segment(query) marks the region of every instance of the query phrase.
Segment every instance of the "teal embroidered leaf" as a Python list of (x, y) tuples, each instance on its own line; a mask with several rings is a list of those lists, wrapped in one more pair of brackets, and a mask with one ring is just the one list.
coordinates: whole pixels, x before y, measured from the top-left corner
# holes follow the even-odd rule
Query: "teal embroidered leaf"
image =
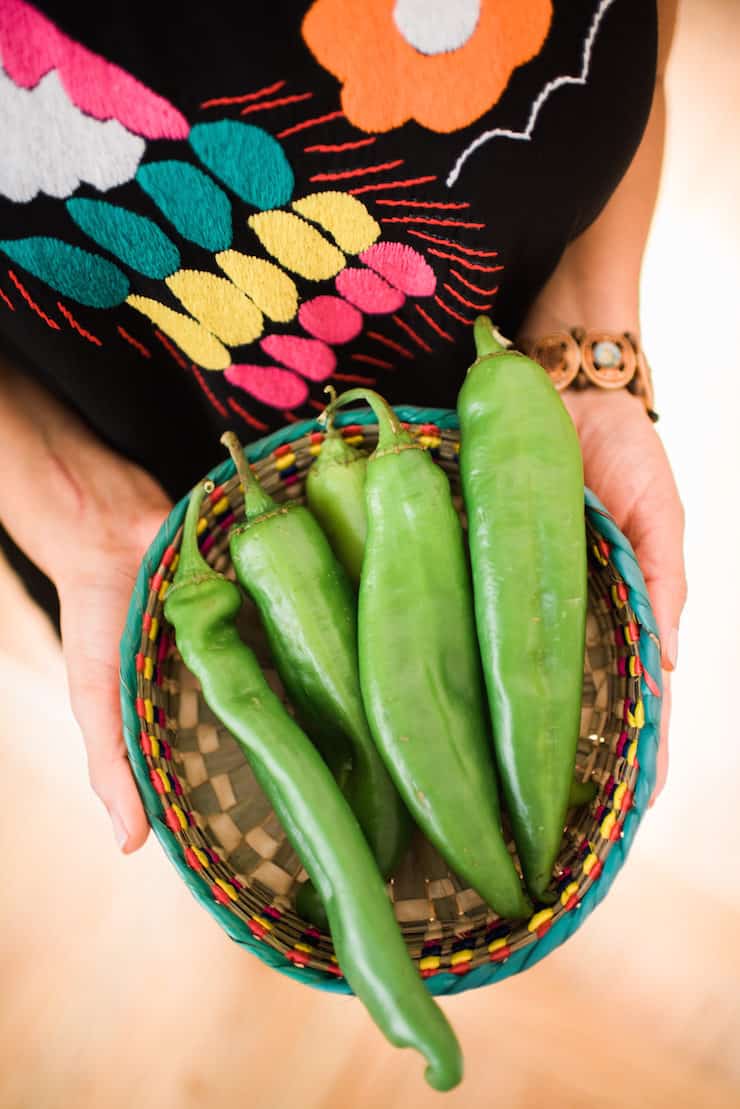
[(218, 122), (198, 124), (191, 129), (189, 140), (192, 148), (206, 167), (242, 199), (259, 210), (265, 210), (282, 206), (290, 200), (294, 184), (294, 175), (280, 143), (263, 129), (234, 120), (223, 120)]
[(23, 239), (0, 241), (0, 250), (19, 265), (58, 292), (84, 305), (97, 308), (110, 308), (121, 304), (127, 297), (129, 290), (129, 282), (126, 276), (114, 263), (66, 242), (50, 237), (30, 237)]
[(210, 251), (220, 251), (230, 248), (233, 233), (230, 201), (227, 196), (207, 174), (188, 163), (174, 160), (147, 163), (139, 167), (136, 177), (138, 183), (183, 237)]
[(82, 230), (100, 246), (116, 256), (127, 265), (150, 278), (163, 279), (177, 271), (180, 265), (180, 255), (178, 249), (164, 233), (152, 220), (106, 201), (92, 199), (74, 198), (67, 201), (66, 207), (71, 217)]

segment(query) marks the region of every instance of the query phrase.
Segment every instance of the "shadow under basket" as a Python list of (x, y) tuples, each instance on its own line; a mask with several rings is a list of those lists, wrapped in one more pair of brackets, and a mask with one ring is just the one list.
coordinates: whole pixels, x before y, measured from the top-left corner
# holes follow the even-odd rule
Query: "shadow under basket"
[[(453, 873), (418, 831), (388, 890), (408, 950), (432, 994), (454, 993), (500, 980), (535, 963), (569, 937), (605, 895), (623, 862), (653, 790), (659, 729), (661, 686), (659, 642), (645, 584), (631, 547), (599, 500), (586, 488), (585, 505), (589, 591), (582, 708), (577, 758), (577, 778), (594, 781), (599, 791), (591, 804), (569, 813), (554, 877), (555, 904), (538, 910), (530, 921), (512, 923), (501, 919)], [(195, 896), (233, 938), (271, 966), (309, 985), (351, 994), (335, 958), (331, 939), (298, 917), (293, 907), (296, 888), (307, 877), (237, 743), (206, 706), (197, 681), (184, 667), (163, 614), (163, 600), (174, 573), (187, 501), (185, 497), (172, 511), (146, 555), (137, 582), (122, 643), (122, 704), (128, 753), (149, 819), (164, 849)], [(286, 427), (246, 448), (260, 483), (278, 500), (302, 501), (305, 473), (319, 451), (324, 432), (314, 420)], [(201, 548), (209, 563), (234, 579), (228, 548), (229, 526), (241, 517), (243, 498), (230, 459), (209, 474), (216, 487), (205, 503)], [(458, 466), (459, 436), (455, 411), (400, 407), (395, 410), (447, 474), (462, 513)], [(270, 684), (285, 699), (253, 606), (245, 601), (239, 624), (244, 639), (255, 650)], [(370, 453), (378, 437), (374, 416), (365, 411), (338, 414), (336, 423), (351, 444)]]

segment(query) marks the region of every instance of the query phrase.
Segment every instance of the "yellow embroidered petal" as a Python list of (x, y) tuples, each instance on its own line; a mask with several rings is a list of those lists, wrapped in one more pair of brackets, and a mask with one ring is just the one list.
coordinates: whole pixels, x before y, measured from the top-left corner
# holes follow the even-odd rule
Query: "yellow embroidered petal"
[(356, 254), (370, 246), (379, 236), (381, 232), (380, 226), (370, 214), (364, 204), (355, 197), (338, 191), (326, 191), (308, 196), (293, 202), (292, 208), (301, 215), (319, 224), (331, 234), (340, 248), (347, 253)]
[(136, 295), (130, 295), (125, 302), (146, 316), (170, 338), (175, 342), (185, 355), (198, 365), (209, 370), (224, 370), (232, 363), (229, 352), (218, 339), (199, 323), (191, 318), (167, 307), (156, 300)]
[(263, 317), (258, 307), (233, 285), (231, 281), (205, 272), (190, 270), (180, 270), (166, 279), (166, 284), (187, 310), (225, 343), (234, 346), (251, 343), (263, 333)]
[(263, 259), (246, 255), (236, 250), (226, 250), (215, 255), (216, 262), (238, 288), (248, 295), (265, 315), (277, 322), (288, 322), (296, 315), (298, 303), (298, 292), (294, 282), (286, 273), (273, 263)]
[(311, 226), (294, 214), (280, 210), (274, 210), (254, 214), (248, 218), (248, 223), (268, 252), (284, 267), (310, 280), (323, 280), (333, 277), (343, 269), (346, 263), (344, 255)]

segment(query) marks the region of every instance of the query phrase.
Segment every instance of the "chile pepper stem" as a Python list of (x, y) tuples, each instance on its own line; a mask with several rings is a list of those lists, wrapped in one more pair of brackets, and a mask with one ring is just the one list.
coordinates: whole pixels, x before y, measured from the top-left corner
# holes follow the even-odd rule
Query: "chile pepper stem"
[(404, 429), (396, 413), (384, 398), (371, 389), (359, 388), (345, 391), (328, 406), (328, 410), (331, 414), (339, 407), (357, 400), (364, 400), (373, 410), (377, 418), (379, 431), (378, 440), (378, 448), (382, 450), (391, 447), (400, 442), (413, 442), (412, 438)]
[(327, 435), (335, 435), (339, 434), (334, 424), (337, 396), (336, 389), (331, 385), (327, 385), (323, 391), (329, 396), (329, 404), (321, 415), (320, 422), (325, 423), (326, 431)]
[(275, 508), (275, 501), (261, 486), (252, 473), (238, 437), (233, 431), (226, 431), (221, 437), (221, 443), (226, 446), (235, 465), (238, 476), (244, 492), (244, 509), (246, 520), (250, 522), (257, 517)]
[(182, 539), (179, 555), (179, 563), (175, 580), (177, 585), (189, 583), (193, 578), (200, 577), (210, 572), (215, 573), (203, 557), (199, 548), (197, 536), (197, 528), (205, 495), (213, 489), (213, 482), (206, 482), (199, 485), (191, 493), (184, 521)]
[(478, 358), (488, 355), (500, 353), (511, 346), (511, 342), (498, 331), (488, 316), (480, 315), (474, 321), (474, 339)]

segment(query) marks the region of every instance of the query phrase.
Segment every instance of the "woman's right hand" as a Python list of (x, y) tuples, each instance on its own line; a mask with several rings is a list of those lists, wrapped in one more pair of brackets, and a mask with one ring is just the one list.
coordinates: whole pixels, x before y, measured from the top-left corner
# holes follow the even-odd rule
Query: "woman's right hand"
[(119, 646), (135, 581), (144, 553), (172, 504), (153, 477), (103, 444), (71, 410), (6, 360), (0, 357), (0, 468), (8, 477), (0, 483), (0, 519), (18, 546), (54, 582), (60, 597), (62, 644), (72, 709), (84, 736), (91, 784), (109, 812), (117, 842), (126, 853), (136, 850), (146, 840), (148, 825), (126, 756), (119, 697)]
[(115, 460), (108, 477), (113, 498), (90, 516), (86, 541), (78, 546), (76, 559), (61, 559), (54, 575), (60, 599), (62, 644), (72, 710), (81, 729), (86, 749), (90, 785), (108, 810), (118, 847), (127, 854), (140, 848), (148, 835), (148, 822), (129, 766), (123, 734), (120, 703), (119, 646), (135, 581), (144, 554), (171, 506), (163, 491), (144, 472)]

